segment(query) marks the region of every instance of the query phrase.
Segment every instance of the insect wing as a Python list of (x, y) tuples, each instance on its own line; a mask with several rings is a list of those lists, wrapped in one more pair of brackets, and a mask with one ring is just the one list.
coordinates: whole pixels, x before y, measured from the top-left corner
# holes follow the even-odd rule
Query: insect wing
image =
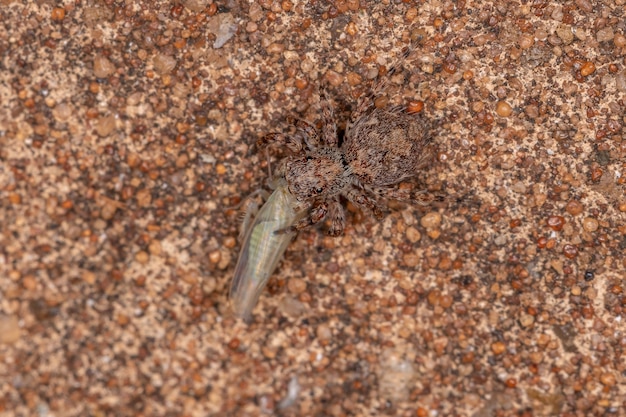
[(297, 214), (295, 210), (295, 199), (284, 185), (274, 191), (263, 206), (246, 232), (230, 289), (230, 297), (233, 309), (236, 315), (245, 319), (249, 319), (258, 299), (268, 280), (295, 234), (296, 232), (274, 233), (278, 230), (291, 226), (297, 218)]

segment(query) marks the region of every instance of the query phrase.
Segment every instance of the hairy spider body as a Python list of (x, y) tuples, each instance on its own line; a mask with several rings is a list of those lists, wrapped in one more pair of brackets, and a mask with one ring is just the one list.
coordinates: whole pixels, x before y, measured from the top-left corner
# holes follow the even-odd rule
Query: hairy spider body
[(330, 216), (331, 224), (328, 234), (337, 236), (342, 234), (345, 226), (345, 214), (340, 202), (340, 195), (378, 218), (382, 217), (384, 199), (410, 200), (408, 196), (396, 190), (393, 186), (404, 180), (417, 176), (430, 160), (432, 155), (431, 146), (430, 126), (423, 116), (409, 113), (399, 107), (369, 109), (356, 117), (347, 127), (343, 143), (339, 147), (336, 126), (329, 100), (323, 99), (322, 104), (323, 126), (319, 135), (313, 126), (303, 121), (298, 121), (295, 134), (290, 136), (278, 133), (267, 135), (257, 142), (259, 146), (273, 144), (286, 146), (293, 153), (281, 161), (277, 174), (286, 180), (288, 190), (308, 211), (308, 215), (287, 229), (299, 230), (315, 224)]
[(384, 110), (377, 109), (366, 117), (359, 118), (356, 123), (348, 128), (345, 141), (341, 149), (353, 174), (362, 184), (374, 187), (385, 187), (390, 186), (417, 175), (422, 168), (427, 164), (429, 156), (427, 149), (430, 139), (430, 129), (421, 116), (406, 113), (400, 109)]

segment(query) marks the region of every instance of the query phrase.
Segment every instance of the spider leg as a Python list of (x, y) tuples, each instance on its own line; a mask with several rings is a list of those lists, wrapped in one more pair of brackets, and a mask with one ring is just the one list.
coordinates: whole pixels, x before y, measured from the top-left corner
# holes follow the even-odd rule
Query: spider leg
[(413, 205), (426, 206), (432, 205), (433, 203), (446, 201), (445, 195), (438, 193), (433, 193), (424, 189), (416, 191), (404, 189), (379, 187), (372, 190), (374, 194), (383, 199), (390, 200), (395, 200), (408, 203)]
[(338, 197), (336, 197), (330, 201), (328, 212), (328, 216), (331, 222), (328, 234), (335, 237), (343, 235), (344, 230), (345, 226), (345, 212), (340, 202)]
[(295, 125), (297, 130), (296, 134), (309, 150), (314, 150), (318, 148), (321, 144), (319, 135), (314, 125), (304, 119), (296, 118), (295, 121)]
[(304, 147), (303, 145), (302, 138), (298, 135), (288, 135), (281, 133), (270, 133), (260, 138), (256, 143), (259, 150), (268, 146), (277, 146), (275, 147), (283, 146), (287, 148), (294, 153), (298, 153), (302, 151)]
[(397, 188), (387, 187), (376, 187), (371, 190), (373, 194), (382, 199), (389, 200), (395, 200), (399, 201), (406, 202), (410, 201), (412, 197), (411, 190)]
[(278, 181), (285, 176), (286, 169), (286, 165), (289, 158), (284, 158), (279, 160), (275, 166), (274, 172), (273, 170), (268, 177), (267, 185), (270, 189), (275, 190), (278, 186)]
[(324, 145), (331, 147), (338, 147), (338, 142), (337, 129), (334, 116), (334, 111), (330, 100), (326, 90), (321, 90), (321, 99), (320, 103), (321, 109), (323, 126), (322, 129), (322, 138)]
[(395, 61), (387, 72), (376, 76), (369, 93), (362, 96), (359, 99), (350, 121), (352, 123), (359, 119), (362, 115), (371, 110), (374, 105), (375, 100), (385, 89), (389, 81), (389, 78), (395, 74), (416, 47), (416, 45), (412, 45), (402, 51), (402, 55)]
[(295, 125), (296, 131), (293, 135), (278, 133), (271, 133), (264, 136), (259, 139), (256, 144), (259, 149), (269, 146), (273, 146), (278, 147), (282, 146), (286, 147), (292, 152), (297, 154), (306, 148), (310, 150), (313, 150), (320, 146), (320, 140), (319, 135), (314, 125), (303, 119), (292, 116), (289, 119), (290, 124)]
[(269, 193), (265, 190), (261, 188), (254, 191), (248, 195), (238, 204), (232, 207), (234, 209), (239, 209), (244, 205), (239, 231), (238, 240), (241, 242), (252, 223), (259, 210), (260, 205), (258, 201), (256, 201), (256, 197), (260, 196), (263, 201), (266, 201), (269, 197)]
[(364, 208), (371, 212), (377, 219), (382, 219), (383, 215), (383, 209), (379, 203), (373, 198), (369, 196), (365, 190), (359, 189), (355, 187), (350, 187), (348, 191), (344, 193), (344, 196), (359, 207), (363, 209)]
[(296, 232), (312, 226), (318, 223), (323, 220), (328, 212), (329, 206), (327, 201), (323, 200), (318, 201), (314, 202), (307, 216), (297, 222), (291, 226), (281, 229), (277, 230), (275, 233), (279, 234), (286, 233), (291, 231)]

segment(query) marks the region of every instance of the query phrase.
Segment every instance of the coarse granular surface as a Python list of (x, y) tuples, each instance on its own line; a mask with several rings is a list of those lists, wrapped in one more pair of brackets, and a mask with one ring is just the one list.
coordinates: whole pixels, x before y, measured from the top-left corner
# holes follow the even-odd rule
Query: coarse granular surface
[[(421, 416), (626, 416), (626, 220), (626, 4), (624, 0), (527, 1), (217, 0), (149, 1), (42, 1), (0, 0), (0, 415), (4, 416)], [(253, 146), (261, 135), (289, 131), (290, 115), (319, 123), (320, 89), (328, 91), (341, 130), (358, 100), (413, 45), (400, 71), (389, 77), (388, 89), (377, 105), (406, 104), (436, 122), (437, 158), (416, 182), (426, 190), (455, 197), (425, 208), (398, 204), (379, 222), (348, 205), (345, 235), (337, 239), (324, 235), (325, 226), (304, 230), (291, 245), (258, 304), (249, 326), (228, 313), (227, 290), (238, 254), (239, 202), (267, 182), (267, 160)]]

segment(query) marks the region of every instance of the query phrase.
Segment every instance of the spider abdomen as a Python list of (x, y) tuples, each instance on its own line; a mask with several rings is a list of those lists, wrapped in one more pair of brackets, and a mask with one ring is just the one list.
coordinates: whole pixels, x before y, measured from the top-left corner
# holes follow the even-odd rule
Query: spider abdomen
[(384, 109), (376, 109), (371, 113), (363, 116), (348, 128), (344, 142), (341, 149), (353, 175), (357, 177), (361, 183), (376, 187), (383, 187), (396, 184), (408, 178), (416, 176), (428, 161), (430, 157), (430, 130), (429, 125), (421, 116), (398, 111), (392, 111)]

